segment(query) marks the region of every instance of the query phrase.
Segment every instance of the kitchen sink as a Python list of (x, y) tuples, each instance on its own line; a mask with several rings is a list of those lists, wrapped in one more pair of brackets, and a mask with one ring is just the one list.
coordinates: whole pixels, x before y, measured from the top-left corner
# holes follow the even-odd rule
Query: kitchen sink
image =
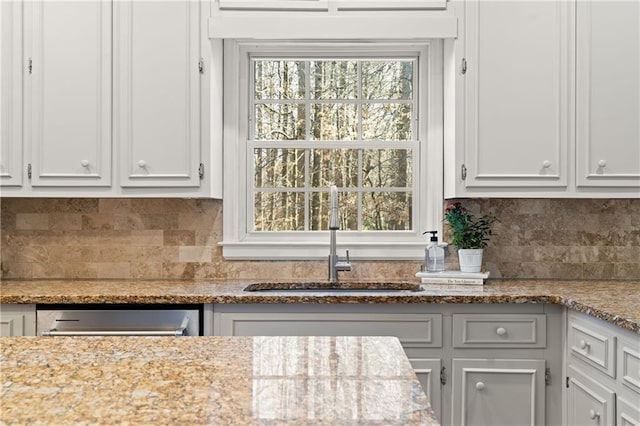
[(265, 292), (269, 291), (280, 292), (299, 291), (346, 292), (363, 291), (370, 292), (384, 292), (409, 291), (416, 292), (424, 290), (419, 283), (405, 282), (341, 282), (337, 283), (321, 282), (263, 282), (261, 283), (253, 283), (245, 287), (243, 291), (254, 292)]

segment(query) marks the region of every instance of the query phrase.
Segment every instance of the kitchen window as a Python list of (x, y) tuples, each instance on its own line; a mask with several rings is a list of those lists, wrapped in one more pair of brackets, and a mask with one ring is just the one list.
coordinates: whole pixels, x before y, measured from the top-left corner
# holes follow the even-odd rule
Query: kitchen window
[(340, 230), (337, 238), (339, 249), (349, 249), (353, 259), (420, 259), (426, 242), (421, 232), (440, 228), (442, 196), (442, 64), (440, 42), (313, 43), (224, 41), (224, 221), (223, 254), (229, 258), (264, 259), (310, 259), (327, 258), (329, 241), (328, 226), (330, 186), (337, 185), (340, 196)]

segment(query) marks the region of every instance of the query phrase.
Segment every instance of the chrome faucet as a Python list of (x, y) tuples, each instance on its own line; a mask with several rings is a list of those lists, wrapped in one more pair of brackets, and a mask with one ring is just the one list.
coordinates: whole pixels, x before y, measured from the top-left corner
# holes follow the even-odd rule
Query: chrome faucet
[(334, 283), (338, 282), (338, 272), (343, 271), (351, 271), (351, 266), (348, 249), (346, 252), (346, 259), (342, 260), (340, 258), (337, 254), (336, 241), (336, 232), (339, 228), (338, 193), (336, 186), (332, 186), (330, 190), (330, 208), (329, 225), (328, 225), (330, 232), (330, 253), (328, 257), (328, 278), (330, 283)]

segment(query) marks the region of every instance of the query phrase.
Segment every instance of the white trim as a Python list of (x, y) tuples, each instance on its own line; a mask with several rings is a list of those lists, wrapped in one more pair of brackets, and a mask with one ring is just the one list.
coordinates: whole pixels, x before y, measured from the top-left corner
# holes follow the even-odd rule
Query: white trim
[(297, 13), (254, 14), (244, 13), (227, 13), (223, 16), (217, 15), (210, 18), (208, 28), (209, 38), (238, 39), (242, 38), (291, 40), (308, 39), (342, 40), (347, 39), (378, 39), (382, 37), (395, 40), (438, 38), (456, 38), (458, 34), (458, 21), (456, 16), (434, 16), (427, 13), (396, 13), (390, 12), (364, 16), (360, 13), (351, 13), (339, 16), (334, 15), (320, 16), (315, 13), (308, 15)]
[(249, 232), (247, 213), (250, 209), (248, 198), (253, 188), (247, 172), (247, 132), (246, 117), (249, 99), (245, 96), (249, 83), (248, 65), (250, 52), (258, 50), (262, 53), (307, 52), (333, 52), (359, 54), (395, 51), (394, 56), (412, 52), (419, 54), (418, 79), (417, 86), (429, 96), (419, 96), (417, 110), (418, 124), (417, 135), (422, 144), (419, 150), (413, 154), (414, 168), (416, 175), (413, 182), (414, 212), (412, 231), (385, 231), (367, 232), (339, 231), (337, 241), (340, 250), (349, 249), (353, 259), (386, 259), (419, 260), (423, 258), (426, 240), (422, 232), (433, 229), (442, 231), (442, 155), (443, 148), (442, 73), (442, 43), (438, 41), (421, 41), (362, 43), (311, 43), (256, 42), (224, 40), (225, 71), (224, 98), (224, 187), (225, 199), (223, 205), (223, 257), (234, 259), (298, 259), (303, 260), (324, 259), (328, 253), (329, 233), (320, 231), (310, 232)]

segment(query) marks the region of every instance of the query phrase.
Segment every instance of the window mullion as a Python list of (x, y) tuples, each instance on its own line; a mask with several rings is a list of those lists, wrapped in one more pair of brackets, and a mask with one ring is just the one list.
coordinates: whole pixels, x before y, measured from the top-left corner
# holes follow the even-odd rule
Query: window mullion
[[(311, 185), (310, 182), (310, 150), (306, 147), (304, 151), (305, 163), (304, 184), (305, 188), (304, 193), (305, 223), (304, 230), (309, 231), (311, 226), (310, 221), (310, 197), (310, 193), (309, 189)], [(308, 101), (310, 97), (310, 80), (311, 78), (310, 61), (305, 61), (305, 93), (304, 98), (307, 102), (305, 104), (305, 141), (309, 141), (311, 132), (310, 127), (311, 119), (310, 121), (311, 106)]]
[[(362, 232), (362, 214), (363, 194), (362, 190), (363, 184), (362, 180), (363, 178), (363, 150), (361, 147), (358, 151), (357, 191), (356, 195), (357, 217), (357, 230)], [(361, 60), (357, 62), (357, 117), (358, 121), (357, 125), (358, 138), (359, 142), (363, 140), (362, 125), (362, 113), (363, 109), (362, 88), (362, 62)]]

